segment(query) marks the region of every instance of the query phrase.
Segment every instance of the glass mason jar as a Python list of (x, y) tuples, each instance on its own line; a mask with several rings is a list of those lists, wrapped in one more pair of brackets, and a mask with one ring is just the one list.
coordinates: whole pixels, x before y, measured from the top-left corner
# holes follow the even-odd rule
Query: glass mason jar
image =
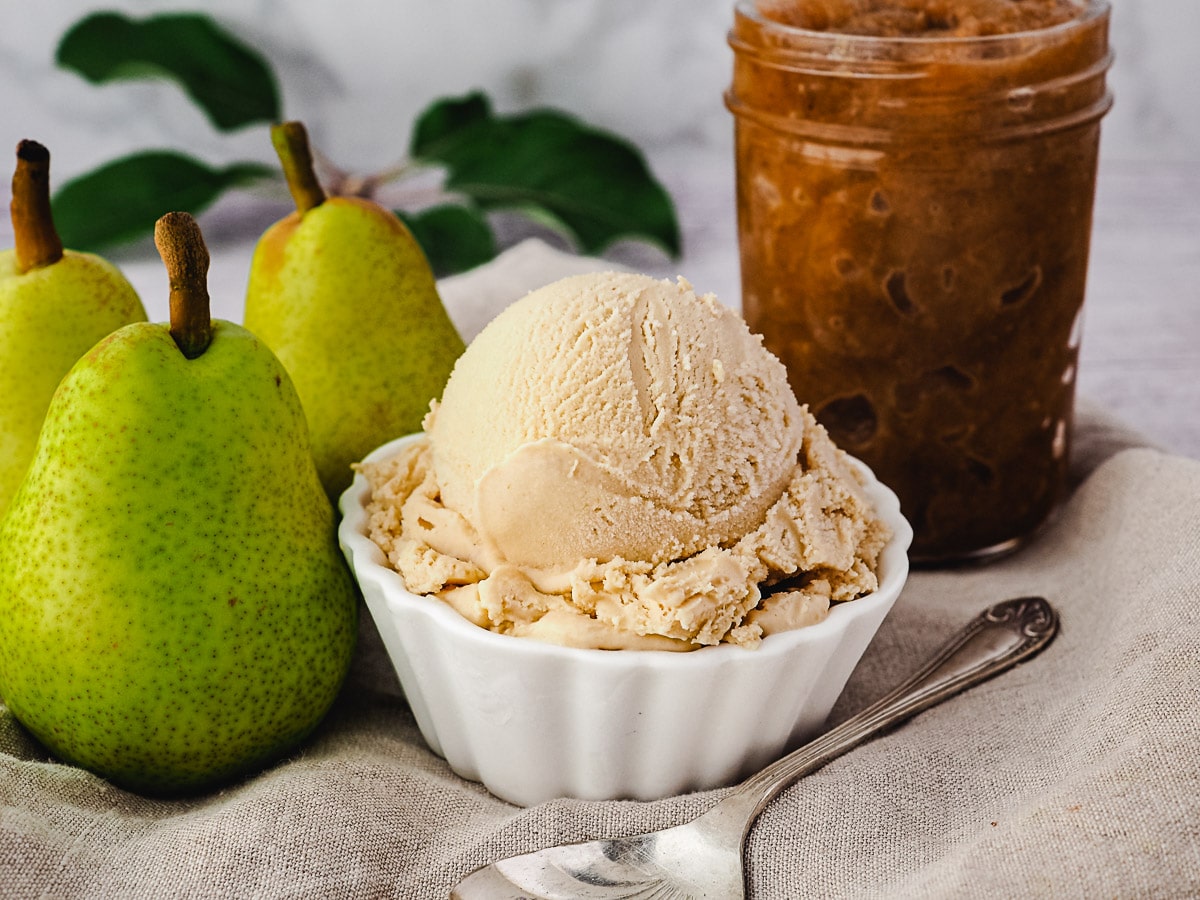
[(1015, 547), (1045, 520), (1059, 498), (1066, 476), (1101, 118), (1112, 104), (1105, 80), (1110, 61), (1107, 0), (1081, 2), (1072, 20), (1040, 29), (981, 37), (869, 36), (807, 30), (767, 17), (753, 0), (742, 0), (735, 8), (733, 81), (725, 99), (735, 118), (738, 220), (745, 318), (788, 368), (793, 389), (844, 449), (862, 459), (897, 493), (914, 529), (913, 560), (934, 563), (991, 557)]

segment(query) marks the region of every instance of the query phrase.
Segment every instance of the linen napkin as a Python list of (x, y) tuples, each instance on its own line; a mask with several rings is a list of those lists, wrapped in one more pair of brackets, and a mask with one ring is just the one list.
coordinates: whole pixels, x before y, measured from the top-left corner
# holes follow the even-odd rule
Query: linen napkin
[[(1071, 495), (1052, 522), (1016, 556), (978, 568), (915, 572), (830, 716), (833, 724), (885, 693), (982, 608), (1009, 597), (1041, 593), (1059, 610), (1062, 633), (1042, 655), (915, 718), (792, 785), (767, 807), (748, 837), (747, 892), (752, 898), (1185, 897), (1200, 895), (1200, 463), (1165, 454), (1086, 405), (1079, 410)], [(722, 792), (703, 792), (649, 803), (558, 800), (523, 810), (454, 775), (423, 743), (368, 617), (364, 613), (359, 654), (345, 689), (325, 722), (297, 755), (233, 787), (190, 800), (147, 800), (50, 758), (0, 706), (0, 898), (446, 898), (454, 881), (495, 858), (567, 841), (621, 835), (677, 824), (706, 810)], [(536, 242), (521, 245), (482, 270), (442, 282), (444, 299), (468, 339), (506, 302), (561, 275), (611, 264), (562, 255)]]

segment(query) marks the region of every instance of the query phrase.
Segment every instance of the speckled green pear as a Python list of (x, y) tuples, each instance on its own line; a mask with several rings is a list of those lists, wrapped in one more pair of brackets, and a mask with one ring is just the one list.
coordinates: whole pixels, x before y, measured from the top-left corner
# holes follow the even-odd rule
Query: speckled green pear
[(314, 177), (306, 137), (300, 123), (287, 123), (272, 130), (298, 209), (265, 232), (252, 257), (243, 323), (271, 347), (291, 374), (307, 416), (318, 470), (327, 492), (335, 499), (352, 481), (351, 465), (388, 440), (419, 430), (431, 399), (440, 396), (451, 369), (464, 346), (439, 297), (434, 276), (419, 245), (394, 213), (369, 200), (326, 196)]
[(116, 267), (98, 256), (63, 249), (49, 212), (49, 153), (34, 141), (22, 141), (17, 150), (17, 167), (13, 179), (12, 217), (16, 246), (0, 252), (0, 514), (5, 510), (32, 458), (45, 413), (58, 383), (76, 361), (103, 337), (128, 323), (147, 319), (137, 293)]
[(16, 718), (56, 756), (140, 793), (169, 795), (193, 792), (228, 782), (287, 753), (315, 727), (333, 701), (349, 665), (356, 631), (356, 594), (336, 544), (334, 512), (316, 476), (302, 409), (285, 369), (261, 341), (239, 325), (208, 318), (206, 292), (202, 316), (175, 295), (182, 280), (172, 274), (172, 324), (128, 324), (99, 343), (66, 375), (49, 408), (33, 462), (0, 527), (0, 690)]

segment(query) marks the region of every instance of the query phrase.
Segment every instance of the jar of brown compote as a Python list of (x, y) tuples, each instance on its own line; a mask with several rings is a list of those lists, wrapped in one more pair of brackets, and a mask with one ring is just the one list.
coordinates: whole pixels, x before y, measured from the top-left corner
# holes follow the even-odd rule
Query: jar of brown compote
[(738, 214), (744, 315), (789, 369), (792, 387), (843, 448), (865, 461), (898, 495), (915, 531), (913, 559), (931, 563), (990, 557), (1018, 546), (1053, 510), (1066, 476), (1101, 118), (1112, 104), (1105, 80), (1111, 57), (1107, 40), (1109, 5), (1099, 0), (740, 0), (730, 35), (735, 67), (727, 102), (735, 117)]

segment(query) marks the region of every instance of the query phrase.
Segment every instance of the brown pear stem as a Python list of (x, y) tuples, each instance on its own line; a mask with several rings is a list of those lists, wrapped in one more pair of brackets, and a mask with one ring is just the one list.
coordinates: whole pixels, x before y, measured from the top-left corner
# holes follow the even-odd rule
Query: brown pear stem
[(200, 230), (192, 216), (185, 212), (169, 212), (156, 221), (154, 237), (156, 246), (165, 266), (169, 278), (170, 334), (186, 358), (193, 359), (204, 353), (213, 339), (207, 278), (210, 258)]
[(299, 121), (289, 121), (271, 126), (272, 143), (280, 159), (288, 186), (298, 210), (302, 214), (324, 202), (327, 196), (315, 174), (313, 158), (305, 126)]
[(54, 225), (50, 203), (49, 172), (50, 154), (44, 146), (32, 140), (22, 140), (17, 147), (17, 162), (12, 181), (11, 217), (14, 233), (17, 269), (22, 273), (53, 264), (63, 257), (63, 245)]

